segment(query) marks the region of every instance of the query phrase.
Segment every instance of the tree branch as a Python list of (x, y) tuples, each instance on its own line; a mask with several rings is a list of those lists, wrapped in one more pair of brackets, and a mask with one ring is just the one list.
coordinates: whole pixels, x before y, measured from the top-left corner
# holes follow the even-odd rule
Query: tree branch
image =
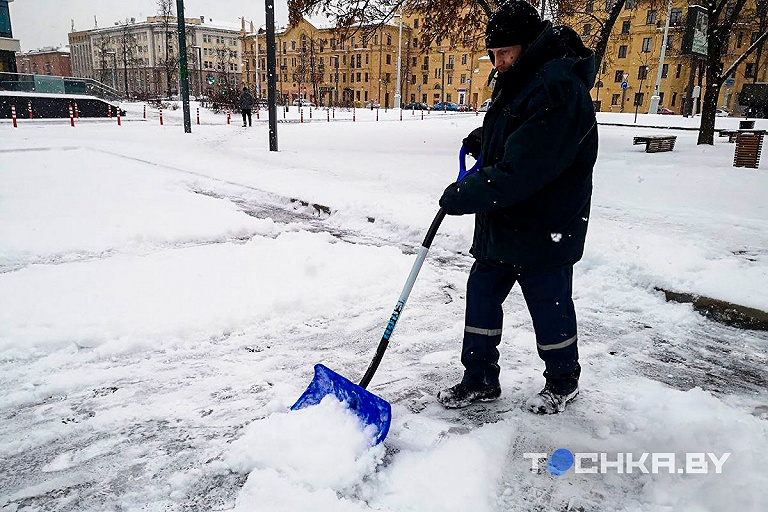
[(719, 80), (719, 84), (722, 85), (727, 77), (736, 70), (739, 65), (754, 51), (757, 49), (768, 36), (768, 31), (764, 31), (747, 50), (733, 62), (729, 68), (723, 72)]

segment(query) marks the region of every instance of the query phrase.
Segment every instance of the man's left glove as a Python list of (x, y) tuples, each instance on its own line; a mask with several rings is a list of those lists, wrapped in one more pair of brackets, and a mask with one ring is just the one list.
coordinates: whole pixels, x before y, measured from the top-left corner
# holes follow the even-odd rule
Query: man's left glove
[(461, 215), (464, 213), (458, 208), (459, 196), (459, 183), (452, 183), (445, 189), (443, 194), (439, 201), (439, 205), (447, 215)]

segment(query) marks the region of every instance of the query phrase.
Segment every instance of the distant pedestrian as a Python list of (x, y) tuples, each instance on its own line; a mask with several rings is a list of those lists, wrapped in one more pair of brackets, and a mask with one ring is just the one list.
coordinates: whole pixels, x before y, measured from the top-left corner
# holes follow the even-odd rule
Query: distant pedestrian
[(243, 87), (243, 91), (240, 96), (240, 107), (242, 115), (243, 121), (243, 127), (246, 127), (246, 120), (247, 122), (247, 126), (252, 126), (252, 117), (251, 110), (254, 102), (253, 97), (247, 87)]

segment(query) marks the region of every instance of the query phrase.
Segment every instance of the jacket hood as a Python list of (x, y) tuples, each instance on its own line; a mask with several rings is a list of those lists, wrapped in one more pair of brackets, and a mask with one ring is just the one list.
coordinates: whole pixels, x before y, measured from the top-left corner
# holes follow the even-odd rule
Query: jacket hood
[[(575, 60), (572, 69), (576, 76), (590, 89), (594, 86), (596, 75), (594, 52), (586, 47), (573, 29), (566, 26), (553, 26), (550, 21), (545, 21), (545, 27), (541, 33), (522, 54), (517, 62), (507, 72), (497, 74), (498, 78), (505, 81), (509, 79), (516, 80), (534, 73), (549, 61), (564, 58), (570, 58)], [(490, 81), (495, 73), (495, 69), (491, 74)]]

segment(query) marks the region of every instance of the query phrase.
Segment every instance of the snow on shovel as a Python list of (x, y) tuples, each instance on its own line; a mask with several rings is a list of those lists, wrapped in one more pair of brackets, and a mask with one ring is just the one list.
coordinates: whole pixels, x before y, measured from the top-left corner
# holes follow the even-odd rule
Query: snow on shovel
[[(325, 396), (333, 395), (340, 401), (345, 402), (364, 424), (376, 427), (375, 445), (381, 442), (387, 437), (391, 422), (391, 406), (387, 401), (366, 390), (383, 357), (394, 329), (408, 298), (437, 231), (446, 213), (440, 208), (429, 227), (403, 289), (377, 348), (375, 355), (360, 383), (356, 384), (321, 364), (314, 366), (315, 376), (303, 394), (290, 409), (295, 410), (319, 404)], [(466, 150), (462, 145), (459, 155), (459, 165), (460, 169), (457, 182), (478, 170), (481, 164), (479, 156), (474, 166), (469, 169), (465, 168)]]

